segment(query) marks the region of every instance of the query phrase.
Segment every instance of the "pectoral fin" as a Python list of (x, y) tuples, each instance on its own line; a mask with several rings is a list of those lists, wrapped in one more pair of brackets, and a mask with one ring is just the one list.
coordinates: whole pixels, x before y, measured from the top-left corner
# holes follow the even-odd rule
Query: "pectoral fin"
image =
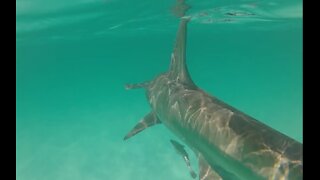
[(147, 128), (156, 124), (158, 124), (162, 122), (159, 120), (154, 112), (151, 112), (148, 114), (140, 121), (139, 122), (124, 138), (124, 140), (126, 140), (131, 137), (142, 131)]
[(200, 155), (198, 156), (199, 166), (199, 180), (222, 180), (222, 179), (218, 173), (214, 171), (211, 167), (206, 161), (203, 157), (204, 156)]
[(125, 87), (127, 90), (140, 88), (144, 88), (148, 87), (149, 83), (149, 81), (146, 81), (146, 82), (131, 84), (126, 84)]
[(176, 141), (172, 140), (170, 140), (170, 141), (176, 150), (178, 154), (179, 153), (182, 156), (189, 170), (190, 174), (192, 178), (196, 178), (197, 175), (196, 174), (192, 168), (190, 164), (190, 162), (188, 154), (185, 150), (183, 145), (182, 145)]

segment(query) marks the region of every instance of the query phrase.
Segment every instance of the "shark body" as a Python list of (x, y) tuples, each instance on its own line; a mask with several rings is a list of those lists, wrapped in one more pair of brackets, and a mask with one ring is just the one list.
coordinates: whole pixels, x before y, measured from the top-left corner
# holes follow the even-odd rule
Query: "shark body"
[[(272, 179), (276, 180), (281, 179), (299, 180), (302, 179), (302, 144), (287, 136), (271, 128), (211, 95), (202, 90), (192, 81), (186, 65), (186, 45), (187, 25), (190, 18), (186, 17), (182, 17), (180, 23), (176, 39), (176, 43), (171, 58), (171, 63), (169, 71), (159, 75), (151, 81), (138, 84), (127, 85), (127, 89), (138, 88), (145, 88), (147, 97), (152, 109), (151, 112), (146, 116), (126, 135), (125, 140), (149, 127), (156, 124), (163, 124), (177, 136), (182, 141), (191, 148), (197, 157), (199, 162), (199, 180), (209, 180), (224, 179), (229, 180), (238, 179), (249, 180)], [(171, 141), (177, 150), (184, 158), (188, 157), (183, 149), (183, 145), (179, 146), (176, 141)]]

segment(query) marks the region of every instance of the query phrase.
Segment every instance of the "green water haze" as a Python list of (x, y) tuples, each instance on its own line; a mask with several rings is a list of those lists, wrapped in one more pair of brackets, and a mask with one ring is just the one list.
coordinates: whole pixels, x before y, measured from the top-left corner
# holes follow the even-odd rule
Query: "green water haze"
[[(179, 21), (171, 12), (175, 0), (150, 1), (134, 0), (75, 0), (71, 1), (55, 0), (16, 0), (16, 164), (16, 180), (154, 180), (182, 180), (191, 179), (183, 160), (176, 153), (169, 141), (177, 138), (162, 125), (154, 126), (124, 143), (123, 136), (150, 110), (143, 89), (125, 91), (124, 84), (147, 81), (168, 69)], [(187, 53), (187, 62), (190, 73), (195, 83), (207, 92), (290, 137), (302, 142), (302, 0), (259, 1), (239, 0), (206, 0), (202, 1), (190, 0), (188, 4), (193, 7), (187, 13), (192, 18), (188, 26)], [(198, 170), (196, 159), (188, 148), (193, 169)]]

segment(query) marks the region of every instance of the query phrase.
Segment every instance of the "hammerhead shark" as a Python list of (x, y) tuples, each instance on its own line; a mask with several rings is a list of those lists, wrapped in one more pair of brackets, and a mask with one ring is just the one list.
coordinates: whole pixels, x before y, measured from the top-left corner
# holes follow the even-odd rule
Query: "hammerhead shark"
[[(157, 76), (153, 80), (136, 84), (130, 84), (126, 85), (126, 89), (144, 88), (151, 107), (151, 111), (123, 138), (126, 140), (147, 128), (157, 124), (163, 124), (194, 152), (198, 160), (199, 166), (199, 180), (218, 180), (222, 179), (231, 180), (260, 180), (264, 179), (277, 180), (301, 180), (303, 175), (302, 152), (302, 143), (299, 142), (264, 124), (250, 116), (242, 112), (200, 89), (192, 80), (186, 64), (186, 49), (187, 25), (191, 18), (182, 13), (175, 44), (171, 57), (171, 63), (168, 71)], [(171, 140), (172, 145), (183, 158), (187, 165), (192, 178), (196, 178), (196, 174), (191, 167), (188, 154), (183, 145), (174, 140)]]

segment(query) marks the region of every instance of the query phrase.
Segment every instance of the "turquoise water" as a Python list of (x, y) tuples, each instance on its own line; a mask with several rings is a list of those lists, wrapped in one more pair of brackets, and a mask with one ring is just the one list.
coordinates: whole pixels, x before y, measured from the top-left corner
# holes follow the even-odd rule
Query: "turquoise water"
[[(169, 141), (174, 135), (162, 125), (153, 127), (124, 142), (123, 137), (150, 109), (142, 89), (128, 91), (124, 90), (124, 84), (140, 82), (151, 79), (168, 68), (179, 20), (173, 16), (170, 10), (175, 3), (175, 0), (148, 1), (138, 0), (76, 0), (72, 1), (54, 0), (16, 0), (16, 71), (16, 95), (17, 99), (16, 112), (16, 179), (21, 180), (155, 180), (182, 180), (191, 179), (183, 160), (176, 153)], [(187, 3), (193, 7), (186, 13), (192, 17), (188, 30), (187, 61), (191, 76), (198, 86), (231, 105), (302, 143), (302, 0), (263, 1), (207, 0), (200, 1), (191, 0)], [(188, 150), (194, 170), (198, 170), (195, 156)]]

